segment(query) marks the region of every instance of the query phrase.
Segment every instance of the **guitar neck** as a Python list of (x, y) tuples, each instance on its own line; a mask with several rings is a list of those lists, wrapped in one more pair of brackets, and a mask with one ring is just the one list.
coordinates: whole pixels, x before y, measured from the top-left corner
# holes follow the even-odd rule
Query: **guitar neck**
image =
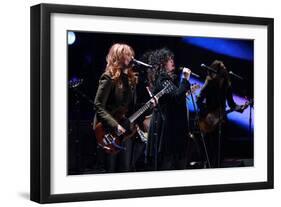
[[(144, 106), (142, 106), (138, 111), (137, 110), (134, 114), (129, 117), (129, 121), (132, 123), (140, 116), (148, 109), (150, 108), (152, 104), (151, 101), (153, 99), (155, 98), (150, 99)], [(167, 86), (159, 92), (154, 96), (157, 100), (164, 95), (167, 88)]]
[(188, 96), (193, 93), (198, 89), (201, 87), (198, 85), (193, 85), (195, 86), (191, 86), (190, 90), (186, 92), (186, 96)]
[[(252, 101), (248, 102), (247, 102), (243, 105), (242, 106), (242, 110), (244, 111), (252, 102)], [(236, 110), (233, 109), (228, 109), (228, 111), (227, 109), (225, 113), (227, 114), (232, 112)]]

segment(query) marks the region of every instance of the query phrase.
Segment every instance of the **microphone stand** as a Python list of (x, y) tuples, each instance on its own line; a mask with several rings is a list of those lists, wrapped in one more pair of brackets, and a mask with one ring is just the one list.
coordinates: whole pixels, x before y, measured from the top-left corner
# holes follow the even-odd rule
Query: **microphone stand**
[[(155, 141), (152, 147), (153, 148), (154, 158), (154, 163), (152, 158), (152, 164), (154, 164), (154, 171), (158, 169), (158, 145), (159, 139), (157, 130), (156, 129), (152, 136), (154, 136), (155, 140)], [(155, 109), (158, 112), (156, 113), (160, 113), (161, 118), (164, 122), (164, 118), (160, 108), (155, 97), (155, 94), (154, 94), (150, 91), (148, 86), (146, 86), (147, 91), (150, 97), (150, 98), (154, 100), (156, 105), (154, 106), (152, 114), (153, 114)], [(147, 159), (147, 155), (148, 143), (146, 144), (145, 155), (145, 162), (147, 165), (148, 160)], [(155, 129), (156, 128), (157, 128), (158, 121), (156, 119), (153, 124)], [(150, 124), (151, 126), (151, 123)]]
[[(74, 103), (75, 119), (75, 124), (76, 130), (74, 135), (75, 153), (75, 164), (76, 172), (74, 173), (81, 173), (84, 168), (84, 162), (81, 162), (81, 145), (80, 128), (81, 114), (80, 116), (81, 108), (81, 97), (85, 99), (91, 104), (93, 105), (94, 103), (94, 101), (90, 98), (78, 88), (81, 84), (83, 82), (79, 82), (75, 83), (69, 83), (68, 87), (70, 88), (68, 89), (72, 89), (72, 92), (75, 98)], [(70, 129), (69, 133), (71, 133), (73, 131)]]
[[(158, 168), (158, 158), (159, 142), (159, 138), (157, 130), (156, 129), (155, 133), (153, 133), (154, 138), (155, 136), (155, 141), (153, 146), (151, 147), (153, 147), (154, 157), (155, 161), (154, 159), (154, 170), (157, 170)], [(157, 113), (160, 113), (160, 115), (163, 121), (164, 121), (163, 115), (159, 106), (157, 102), (156, 103), (157, 99), (156, 101), (154, 94), (150, 91), (148, 87), (147, 88), (148, 92), (150, 97), (151, 98), (155, 101), (156, 107), (155, 105), (154, 110), (157, 110)], [(158, 121), (156, 119), (153, 124), (156, 126), (153, 126), (157, 128)], [(147, 161), (147, 155), (146, 153), (146, 158), (145, 158)]]
[(221, 140), (222, 128), (222, 117), (223, 119), (221, 111), (221, 107), (220, 106), (219, 115), (219, 122), (218, 131), (219, 129), (218, 134), (219, 132), (218, 137), (218, 155), (217, 160), (218, 168), (220, 168), (221, 164), (221, 146), (222, 148), (221, 144)]
[[(190, 94), (191, 98), (195, 113), (194, 126), (198, 126), (199, 124), (199, 114), (195, 103), (193, 94), (191, 92)], [(203, 144), (205, 154), (207, 162), (209, 168), (211, 168), (209, 157), (207, 150), (206, 144), (205, 142), (204, 135), (201, 131), (199, 127), (198, 128), (200, 132), (200, 137)]]
[(249, 114), (250, 112), (249, 117), (249, 137), (251, 140), (252, 134), (252, 110), (254, 106), (253, 99), (252, 102), (250, 105), (250, 110)]
[[(74, 134), (74, 139), (75, 159), (74, 157), (75, 163), (75, 173), (81, 173), (82, 168), (81, 163), (81, 147), (80, 130), (80, 106), (81, 108), (79, 96), (77, 93), (74, 93), (75, 100), (74, 104), (75, 118), (75, 126), (76, 130)], [(72, 130), (70, 128), (69, 132), (71, 135)]]

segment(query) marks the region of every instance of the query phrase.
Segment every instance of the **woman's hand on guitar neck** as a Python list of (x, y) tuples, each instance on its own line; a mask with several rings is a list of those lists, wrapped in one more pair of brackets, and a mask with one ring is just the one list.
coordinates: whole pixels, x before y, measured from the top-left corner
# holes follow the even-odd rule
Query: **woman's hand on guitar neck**
[(158, 98), (157, 97), (153, 97), (153, 99), (152, 97), (150, 101), (152, 104), (153, 108), (155, 108), (158, 104)]
[(234, 107), (234, 111), (236, 111), (240, 113), (243, 113), (246, 108), (245, 105), (237, 105)]
[(117, 127), (117, 132), (118, 136), (124, 134), (126, 131), (122, 126), (118, 124)]

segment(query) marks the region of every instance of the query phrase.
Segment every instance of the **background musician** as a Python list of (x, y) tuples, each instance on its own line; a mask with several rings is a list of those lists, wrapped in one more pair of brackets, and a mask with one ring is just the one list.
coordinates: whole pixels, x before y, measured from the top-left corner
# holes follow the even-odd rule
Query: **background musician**
[(231, 83), (229, 77), (228, 72), (223, 62), (216, 59), (209, 67), (213, 69), (217, 72), (210, 72), (206, 78), (205, 83), (201, 90), (199, 95), (197, 98), (197, 105), (200, 111), (200, 117), (205, 118), (208, 113), (212, 112), (216, 113), (220, 121), (211, 132), (206, 133), (204, 137), (210, 161), (210, 167), (220, 167), (223, 157), (223, 143), (225, 134), (226, 122), (222, 122), (227, 118), (225, 113), (226, 109), (226, 102), (231, 109), (241, 112), (243, 111), (241, 107), (234, 102), (233, 97)]

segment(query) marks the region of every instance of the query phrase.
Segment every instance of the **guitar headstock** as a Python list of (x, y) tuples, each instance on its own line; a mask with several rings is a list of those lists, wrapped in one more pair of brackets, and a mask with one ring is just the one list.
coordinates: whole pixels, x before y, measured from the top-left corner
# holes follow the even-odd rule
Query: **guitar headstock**
[(201, 86), (200, 85), (195, 83), (196, 84), (192, 84), (190, 88), (191, 92), (194, 93), (198, 88), (199, 90)]
[(244, 110), (249, 106), (253, 104), (253, 99), (249, 100), (251, 101), (246, 101), (244, 105), (242, 105), (242, 110)]
[(200, 84), (192, 84), (190, 87), (190, 89), (187, 93), (186, 91), (186, 96), (188, 96), (192, 93), (193, 93), (202, 86), (198, 85)]
[(247, 101), (242, 105), (237, 105), (235, 109), (233, 110), (241, 113), (245, 112), (243, 111), (248, 108), (248, 106), (252, 105), (253, 103), (253, 99), (249, 100), (251, 101)]
[(168, 93), (172, 92), (175, 88), (175, 86), (171, 81), (167, 80), (166, 81), (165, 80), (163, 84), (164, 86), (163, 92), (165, 93)]

